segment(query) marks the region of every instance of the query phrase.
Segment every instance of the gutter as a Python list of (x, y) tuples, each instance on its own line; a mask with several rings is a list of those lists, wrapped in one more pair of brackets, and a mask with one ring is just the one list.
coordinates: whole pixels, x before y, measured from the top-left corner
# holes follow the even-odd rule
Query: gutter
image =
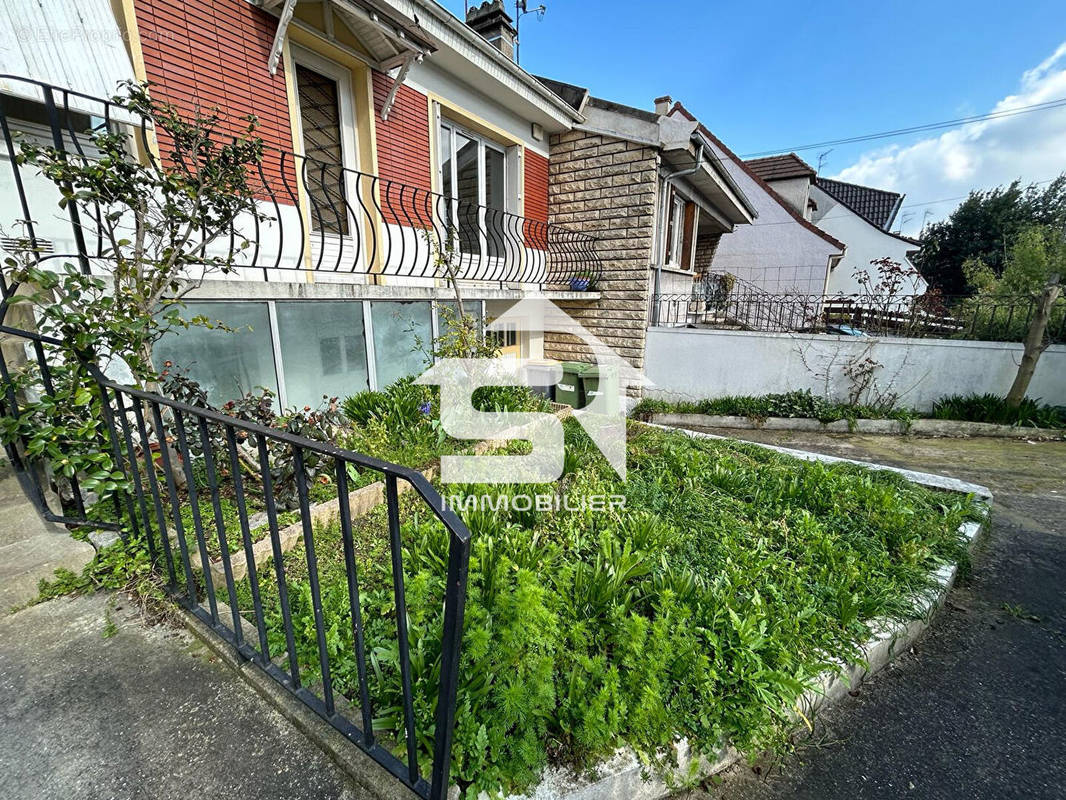
[(659, 197), (661, 205), (659, 216), (659, 223), (656, 227), (654, 256), (656, 260), (656, 269), (654, 283), (652, 315), (652, 326), (657, 325), (659, 320), (659, 303), (658, 299), (661, 288), (661, 277), (664, 258), (659, 256), (662, 243), (662, 238), (666, 223), (666, 215), (669, 210), (665, 201), (670, 183), (678, 178), (695, 174), (702, 166), (705, 144), (700, 136), (698, 143), (698, 147), (693, 166), (685, 169), (676, 171), (665, 176), (661, 181)]

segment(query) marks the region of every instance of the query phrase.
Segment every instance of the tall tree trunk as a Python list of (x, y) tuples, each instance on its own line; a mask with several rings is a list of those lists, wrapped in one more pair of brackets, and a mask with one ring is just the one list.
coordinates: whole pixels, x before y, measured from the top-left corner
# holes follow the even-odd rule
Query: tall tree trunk
[(1006, 399), (1007, 405), (1012, 408), (1019, 407), (1025, 396), (1041, 355), (1048, 345), (1045, 339), (1046, 330), (1052, 308), (1059, 296), (1061, 289), (1058, 274), (1052, 274), (1045, 287), (1024, 342), (1024, 352), (1016, 377)]

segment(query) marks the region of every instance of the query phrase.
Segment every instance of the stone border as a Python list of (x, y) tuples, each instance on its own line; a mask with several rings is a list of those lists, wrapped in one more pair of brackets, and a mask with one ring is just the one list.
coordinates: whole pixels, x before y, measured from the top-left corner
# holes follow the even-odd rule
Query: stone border
[(883, 435), (914, 435), (936, 437), (987, 437), (1033, 439), (1066, 439), (1066, 429), (1029, 428), (1018, 426), (936, 419), (918, 419), (907, 422), (890, 419), (879, 420), (873, 419), (839, 420), (827, 424), (815, 419), (772, 417), (761, 419), (729, 415), (710, 415), (687, 413), (656, 413), (651, 416), (651, 423), (679, 427), (690, 426), (755, 430), (782, 430), (839, 433), (861, 433)]

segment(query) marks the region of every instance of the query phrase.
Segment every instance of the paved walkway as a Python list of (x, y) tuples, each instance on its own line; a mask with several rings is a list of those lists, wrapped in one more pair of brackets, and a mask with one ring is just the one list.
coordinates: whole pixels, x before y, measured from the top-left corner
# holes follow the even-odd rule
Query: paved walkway
[(1066, 795), (1066, 443), (1032, 443), (1001, 440), (908, 439), (889, 437), (709, 430), (717, 433), (955, 476), (989, 486), (996, 496), (991, 531), (976, 557), (973, 574), (953, 592), (945, 609), (916, 649), (868, 683), (857, 694), (817, 720), (815, 735), (782, 763), (761, 766), (758, 774), (746, 766), (734, 768), (722, 786), (693, 794), (686, 800), (733, 800), (905, 798), (1051, 799)]
[[(360, 800), (366, 795), (337, 770), (328, 757), (189, 635), (161, 626), (147, 629), (118, 596), (102, 595), (56, 600), (0, 617), (0, 796), (25, 800), (142, 800), (188, 800), (192, 798), (255, 798), (259, 800)], [(118, 629), (105, 638), (109, 618)]]
[(0, 454), (0, 614), (37, 596), (39, 580), (52, 578), (56, 569), (62, 567), (79, 573), (95, 554), (94, 548), (88, 543), (72, 539), (65, 528), (43, 521), (25, 495), (8, 461)]

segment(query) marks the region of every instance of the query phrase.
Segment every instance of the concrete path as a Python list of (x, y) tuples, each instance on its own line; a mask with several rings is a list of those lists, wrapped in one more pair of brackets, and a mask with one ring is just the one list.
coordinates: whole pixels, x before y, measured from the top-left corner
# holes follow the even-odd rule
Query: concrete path
[(38, 596), (38, 583), (42, 578), (51, 579), (56, 569), (62, 566), (78, 574), (94, 556), (95, 551), (91, 544), (73, 539), (65, 528), (42, 520), (35, 508), (26, 497), (7, 459), (0, 456), (0, 614)]
[(255, 798), (259, 800), (354, 800), (366, 796), (336, 769), (332, 761), (189, 635), (163, 626), (148, 628), (116, 596), (102, 595), (56, 600), (0, 617), (0, 796), (25, 800), (99, 800), (188, 800), (192, 798)]
[(944, 611), (913, 652), (863, 686), (858, 694), (816, 720), (815, 734), (781, 763), (733, 769), (721, 786), (691, 794), (686, 800), (733, 800), (905, 798), (1049, 799), (1066, 797), (1066, 571), (1066, 443), (1034, 443), (999, 440), (960, 440), (709, 430), (716, 433), (950, 475), (989, 486), (996, 496), (990, 535), (977, 553), (973, 574), (953, 592)]

